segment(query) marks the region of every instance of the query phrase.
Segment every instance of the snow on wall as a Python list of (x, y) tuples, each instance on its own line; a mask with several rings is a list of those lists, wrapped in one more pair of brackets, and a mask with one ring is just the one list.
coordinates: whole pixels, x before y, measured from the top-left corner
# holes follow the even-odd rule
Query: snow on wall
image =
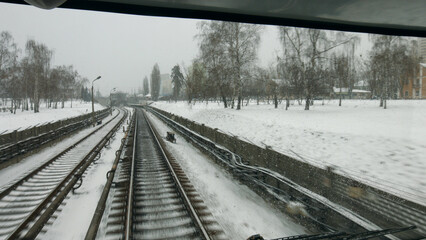
[[(60, 108), (60, 104), (58, 104), (58, 109), (46, 108), (45, 104), (40, 104), (40, 113), (35, 113), (32, 111), (23, 111), (23, 112), (19, 109), (16, 110), (16, 114), (12, 114), (9, 112), (0, 112), (0, 134), (5, 131), (12, 131), (19, 128), (22, 130), (29, 127), (34, 125), (57, 121), (63, 119), (74, 117), (79, 115), (86, 114), (91, 112), (91, 103), (87, 103), (85, 102), (81, 103), (78, 101), (73, 101), (71, 109), (70, 105), (70, 101), (65, 103), (65, 108)], [(101, 110), (105, 108), (101, 105), (96, 103), (94, 106), (95, 111)]]

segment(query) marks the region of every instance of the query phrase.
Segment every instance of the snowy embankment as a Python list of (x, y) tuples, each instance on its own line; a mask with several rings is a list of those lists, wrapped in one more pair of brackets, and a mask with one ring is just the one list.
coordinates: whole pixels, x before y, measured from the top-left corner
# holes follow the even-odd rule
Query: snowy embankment
[[(71, 102), (66, 102), (64, 108), (60, 108), (60, 103), (57, 109), (50, 108), (46, 108), (46, 104), (41, 104), (39, 113), (35, 113), (32, 111), (23, 111), (23, 112), (19, 109), (16, 110), (16, 115), (9, 112), (0, 112), (0, 134), (6, 131), (12, 131), (17, 129), (22, 130), (34, 125), (47, 123), (74, 117), (79, 115), (86, 114), (91, 112), (91, 102), (85, 102), (73, 101), (71, 109)], [(96, 112), (105, 108), (101, 105), (96, 103), (94, 106)]]
[[(225, 170), (213, 162), (206, 159), (206, 155), (201, 152), (192, 145), (182, 138), (175, 143), (170, 143), (165, 141), (168, 149), (179, 163), (207, 206), (209, 211), (224, 231), (229, 239), (247, 239), (250, 235), (259, 234), (266, 238), (275, 238), (303, 234), (306, 230), (292, 219), (273, 208), (261, 197), (246, 186), (239, 183)], [(154, 125), (161, 134), (172, 130), (152, 114), (148, 114)]]
[(252, 103), (238, 111), (231, 109), (224, 109), (222, 104), (214, 103), (198, 103), (189, 106), (186, 102), (171, 103), (167, 102), (155, 102), (153, 106), (223, 131), (260, 146), (268, 145), (277, 151), (322, 168), (329, 166), (333, 167), (336, 172), (362, 181), (366, 183), (421, 204), (426, 205), (426, 130), (426, 101), (402, 100), (388, 101), (388, 109), (379, 108), (379, 102), (375, 100), (344, 100), (340, 108), (337, 101), (325, 101), (325, 105), (321, 105), (321, 101), (316, 101), (314, 106), (308, 111), (304, 111), (302, 106), (295, 104), (290, 106), (289, 110), (285, 112), (285, 106), (280, 104), (278, 110), (271, 104), (256, 105)]

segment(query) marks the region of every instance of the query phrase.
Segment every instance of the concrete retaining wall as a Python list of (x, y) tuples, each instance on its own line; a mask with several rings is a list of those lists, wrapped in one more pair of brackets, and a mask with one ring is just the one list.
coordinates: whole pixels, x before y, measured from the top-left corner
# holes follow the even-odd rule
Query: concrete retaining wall
[[(60, 120), (52, 123), (48, 123), (43, 125), (31, 127), (24, 130), (19, 131), (15, 131), (5, 134), (0, 135), (0, 146), (8, 144), (16, 143), (23, 140), (46, 133), (50, 131), (55, 130), (64, 126), (86, 120), (90, 119), (93, 114), (89, 113), (87, 114), (81, 115), (73, 118), (69, 118), (64, 120)], [(109, 111), (109, 108), (108, 108), (95, 112), (96, 115), (102, 114)]]

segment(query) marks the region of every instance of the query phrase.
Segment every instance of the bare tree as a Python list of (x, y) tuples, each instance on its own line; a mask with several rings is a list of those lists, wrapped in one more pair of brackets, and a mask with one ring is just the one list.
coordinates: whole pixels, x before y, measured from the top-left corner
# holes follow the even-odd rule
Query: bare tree
[(276, 109), (278, 106), (278, 90), (279, 88), (278, 83), (277, 83), (271, 79), (268, 79), (266, 83), (266, 88), (265, 90), (268, 95), (273, 97), (274, 105)]
[(50, 70), (49, 79), (47, 86), (47, 90), (44, 95), (49, 107), (57, 108), (58, 102), (63, 94), (64, 93), (59, 93), (60, 83), (64, 75), (63, 71), (60, 67), (56, 67)]
[(227, 97), (230, 93), (231, 83), (230, 78), (231, 66), (227, 50), (228, 50), (225, 39), (226, 32), (225, 23), (217, 21), (208, 21), (197, 24), (200, 31), (199, 35), (197, 36), (200, 40), (200, 58), (207, 72), (207, 76), (210, 83), (213, 83), (214, 87), (221, 98), (225, 108), (227, 108)]
[(19, 50), (11, 34), (4, 31), (0, 33), (0, 95), (3, 99), (3, 103), (8, 97), (12, 97), (12, 103), (11, 112), (14, 108), (16, 113), (16, 102), (20, 95), (20, 86), (23, 86), (17, 82), (18, 77), (17, 76), (19, 70), (19, 66), (18, 57)]
[(205, 89), (209, 87), (205, 84), (207, 79), (207, 74), (203, 64), (202, 63), (199, 59), (195, 59), (192, 64), (192, 65), (187, 68), (186, 71), (186, 90), (188, 98), (188, 102), (191, 103), (194, 99), (201, 99), (205, 97), (204, 95), (205, 93)]
[(257, 25), (229, 22), (210, 21), (208, 22), (203, 22), (198, 25), (200, 32), (197, 37), (200, 39), (200, 61), (196, 60), (197, 64), (196, 71), (201, 69), (198, 65), (202, 63), (202, 68), (206, 73), (206, 79), (203, 80), (206, 87), (197, 88), (197, 91), (201, 91), (199, 97), (205, 99), (214, 98), (219, 94), (225, 107), (228, 107), (227, 98), (228, 95), (232, 96), (232, 109), (234, 106), (234, 97), (237, 97), (237, 110), (241, 109), (241, 104), (243, 96), (243, 85), (252, 78), (253, 68), (253, 64), (257, 56), (257, 50), (260, 40), (260, 34), (261, 26)]
[(244, 81), (249, 78), (249, 74), (253, 64), (257, 57), (257, 51), (260, 41), (260, 36), (261, 26), (257, 25), (232, 22), (223, 22), (225, 33), (224, 37), (226, 42), (227, 54), (229, 58), (231, 67), (231, 75), (233, 82), (234, 96), (237, 95), (237, 110), (241, 110), (242, 90)]
[(350, 74), (349, 57), (344, 54), (342, 54), (338, 56), (334, 55), (333, 57), (332, 64), (332, 68), (333, 76), (338, 79), (337, 80), (335, 85), (334, 83), (334, 86), (338, 86), (339, 90), (339, 106), (341, 106), (342, 102), (342, 88), (346, 86), (347, 87), (349, 83)]
[(259, 101), (261, 97), (265, 97), (266, 95), (266, 86), (269, 79), (270, 81), (270, 75), (267, 69), (261, 68), (262, 67), (257, 67), (255, 70), (255, 72), (253, 80), (253, 93), (256, 97), (256, 101), (257, 105), (259, 105)]
[(28, 40), (26, 44), (26, 50), (28, 61), (29, 67), (31, 68), (33, 75), (32, 79), (34, 83), (33, 97), (34, 109), (35, 113), (39, 112), (40, 96), (41, 91), (40, 86), (42, 83), (47, 81), (50, 67), (50, 63), (52, 56), (53, 52), (47, 48), (47, 46), (41, 43), (37, 43), (36, 41), (32, 40)]
[(370, 35), (370, 38), (373, 42), (373, 46), (370, 55), (368, 71), (369, 81), (375, 93), (380, 95), (380, 107), (387, 108), (387, 99), (392, 98), (396, 98), (400, 95), (404, 83), (406, 83), (407, 79), (412, 78), (416, 75), (416, 71), (420, 59), (414, 50), (416, 47), (414, 42), (410, 43), (414, 46), (410, 46), (408, 40), (402, 37), (396, 36), (374, 35)]
[(59, 78), (57, 84), (57, 92), (59, 93), (61, 101), (61, 108), (64, 108), (65, 104), (65, 101), (69, 99), (71, 100), (71, 108), (72, 106), (72, 101), (75, 84), (78, 77), (78, 73), (74, 70), (72, 65), (70, 66), (60, 66), (55, 68), (58, 72)]
[(79, 97), (80, 101), (86, 101), (86, 90), (85, 86), (89, 83), (89, 79), (85, 77), (79, 75), (76, 82), (76, 90), (78, 94), (79, 92)]
[(315, 95), (322, 91), (325, 74), (325, 61), (327, 58), (327, 54), (331, 52), (333, 49), (351, 42), (356, 43), (358, 42), (356, 37), (339, 32), (338, 33), (315, 29), (308, 29), (289, 27), (279, 27), (280, 39), (283, 45), (284, 51), (283, 63), (282, 66), (289, 68), (286, 72), (292, 77), (291, 81), (296, 89), (303, 87), (303, 91), (305, 96), (305, 110), (309, 110), (309, 106), (312, 104), (312, 100)]
[(35, 113), (39, 111), (40, 100), (44, 99), (46, 103), (47, 107), (52, 107), (52, 103), (55, 102), (55, 107), (57, 106), (57, 102), (61, 100), (63, 108), (66, 100), (71, 99), (71, 108), (72, 106), (72, 101), (76, 93), (80, 92), (80, 96), (83, 97), (85, 83), (80, 78), (76, 70), (71, 66), (62, 66), (51, 69), (50, 64), (53, 53), (47, 46), (34, 40), (27, 40), (25, 48), (25, 55), (19, 62), (18, 55), (20, 51), (14, 42), (12, 36), (7, 32), (0, 32), (0, 95), (3, 99), (12, 98), (12, 103), (11, 112), (15, 113), (17, 108), (22, 107), (22, 111), (29, 110), (30, 106)]

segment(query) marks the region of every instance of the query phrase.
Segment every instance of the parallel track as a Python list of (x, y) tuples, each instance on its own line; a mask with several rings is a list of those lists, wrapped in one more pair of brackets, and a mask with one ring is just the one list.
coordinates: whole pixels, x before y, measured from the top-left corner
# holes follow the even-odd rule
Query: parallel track
[(102, 126), (46, 162), (0, 193), (0, 239), (34, 238), (39, 232), (50, 217), (57, 208), (68, 193), (79, 180), (87, 167), (99, 156), (101, 149), (105, 146), (127, 116), (127, 112), (125, 112), (122, 118), (114, 126), (103, 139), (93, 146), (94, 139), (91, 138), (101, 129), (109, 124), (120, 115), (119, 113), (113, 118)]
[(115, 184), (111, 192), (110, 207), (108, 211), (106, 233), (102, 239), (226, 239), (223, 233), (207, 211), (206, 207), (198, 196), (181, 169), (176, 164), (171, 156), (162, 146), (162, 141), (140, 109), (135, 112), (137, 121), (135, 129), (133, 147), (133, 157), (123, 159), (117, 168), (117, 174), (114, 180)]
[[(34, 137), (30, 137), (25, 139), (18, 142), (13, 142), (6, 144), (0, 146), (0, 169), (7, 166), (13, 162), (18, 157), (28, 153), (34, 150), (38, 149), (44, 145), (53, 141), (64, 137), (83, 128), (91, 125), (91, 121), (87, 120), (84, 120), (67, 125), (41, 134)], [(96, 121), (103, 119), (109, 115), (109, 110), (105, 109), (97, 112), (96, 117)]]

